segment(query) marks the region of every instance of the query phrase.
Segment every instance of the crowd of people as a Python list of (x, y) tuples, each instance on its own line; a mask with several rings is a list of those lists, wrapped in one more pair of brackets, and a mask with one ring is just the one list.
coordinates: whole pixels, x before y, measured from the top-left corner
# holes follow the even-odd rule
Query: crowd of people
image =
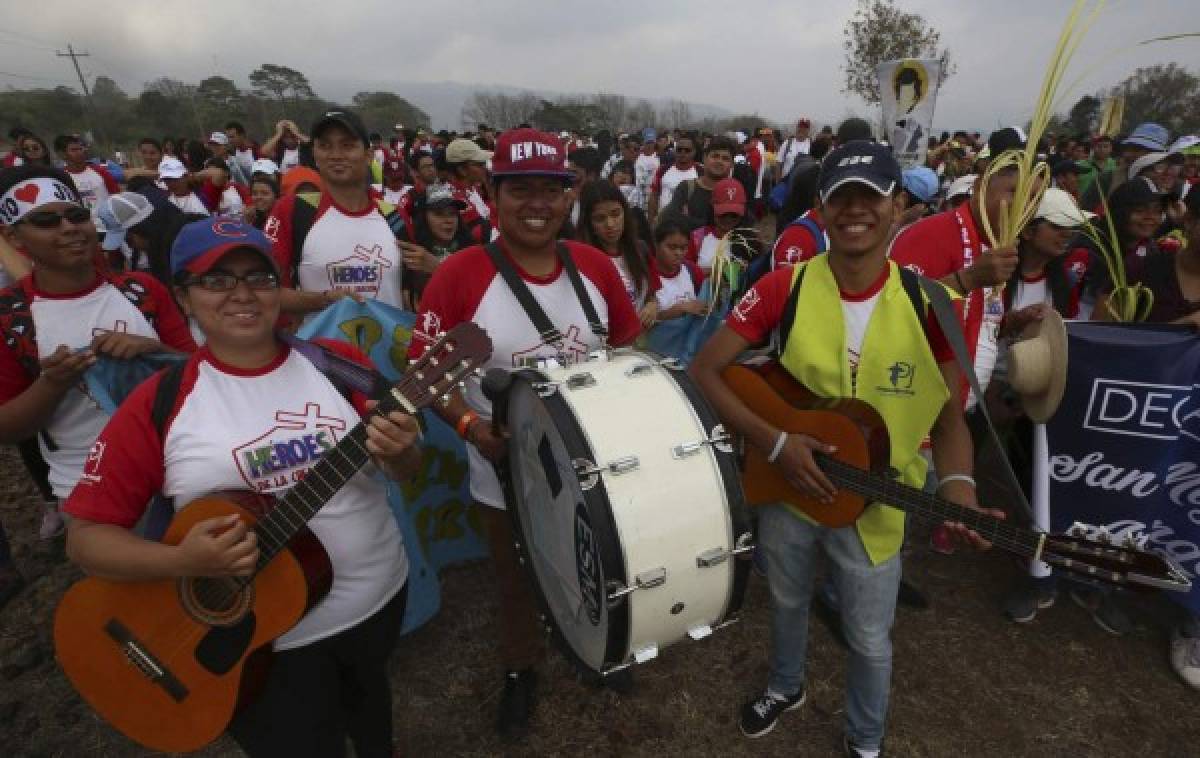
[[(861, 397), (879, 408), (893, 439), (893, 464), (907, 483), (977, 508), (973, 470), (985, 403), (1007, 433), (1009, 458), (1029, 485), (1031, 425), (1004, 373), (1008, 341), (1052, 310), (1069, 319), (1115, 320), (1112, 273), (1087, 226), (1111, 220), (1128, 280), (1154, 292), (1148, 321), (1200, 325), (1200, 191), (1200, 140), (1145, 122), (1124, 135), (1048, 135), (1035, 147), (1052, 180), (1015, 244), (992, 248), (984, 227), (998, 228), (1018, 189), (1016, 169), (984, 173), (996, 155), (1027, 147), (1021, 128), (930, 137), (925, 165), (902, 168), (861, 118), (817, 130), (803, 117), (791, 131), (715, 134), (653, 128), (622, 134), (550, 134), (524, 124), (454, 133), (395, 127), (386, 140), (350, 110), (329, 110), (306, 131), (286, 119), (259, 143), (235, 120), (199, 139), (146, 137), (132, 163), (100, 158), (77, 134), (46, 141), (28, 129), (13, 128), (0, 181), (0, 440), (17, 445), (45, 503), (40, 538), (67, 539), (68, 555), (88, 572), (119, 580), (248, 574), (260, 555), (254, 530), (234, 521), (202, 522), (176, 547), (148, 540), (137, 530), (150, 500), (160, 493), (181, 506), (207, 490), (241, 488), (277, 493), (295, 481), (247, 470), (230, 451), (277, 425), (277, 413), (293, 412), (295, 435), (368, 421), (368, 451), (393, 479), (411, 474), (422, 442), (416, 423), (405, 414), (374, 415), (364, 397), (339, 386), (281, 336), (343, 298), (375, 300), (417, 313), (410, 355), (415, 358), (454, 325), (471, 320), (485, 328), (494, 344), (489, 366), (510, 369), (533, 356), (582, 360), (601, 346), (650, 345), (691, 363), (693, 375), (726, 425), (780, 466), (798, 490), (827, 499), (835, 489), (813, 458), (828, 446), (757, 417), (722, 384), (721, 370), (748, 352), (769, 353), (818, 395)], [(390, 694), (383, 663), (395, 645), (407, 590), (406, 551), (375, 478), (359, 476), (310, 522), (335, 568), (332, 592), (281, 640), (266, 691), (229, 728), (249, 755), (338, 755), (348, 735), (360, 756), (391, 755)], [(769, 680), (739, 714), (742, 733), (758, 738), (805, 700), (805, 654), (810, 603), (833, 613), (849, 650), (845, 754), (873, 758), (882, 751), (891, 679), (890, 629), (901, 584), (902, 513), (876, 503), (855, 527), (824, 528), (780, 505), (761, 509), (758, 547), (772, 602)], [(511, 739), (528, 733), (537, 700), (537, 663), (544, 654), (533, 592), (520, 567), (503, 491), (494, 466), (509, 450), (477, 381), (436, 410), (467, 443), (471, 491), (485, 528), (499, 600), (494, 630), (504, 681), (496, 728)], [(188, 356), (165, 423), (153, 415), (164, 399), (162, 373), (140, 385), (110, 417), (80, 382), (96, 361), (174, 352)], [(927, 303), (906, 294), (903, 268), (937, 281), (954, 297), (982, 397), (971, 391)], [(1055, 576), (1029, 576), (1003, 603), (1012, 622), (1028, 623), (1058, 598)], [(1185, 682), (1200, 690), (1200, 620), (1189, 614), (1172, 633), (1171, 663)], [(906, 405), (857, 378), (897, 359), (921, 365)], [(1119, 596), (1067, 588), (1105, 630), (1122, 635), (1132, 624)], [(946, 553), (987, 542), (959, 523), (935, 528), (930, 548)], [(24, 586), (0, 526), (0, 607)], [(305, 471), (315, 460), (270, 460), (267, 469)], [(682, 325), (702, 336), (687, 347), (664, 337)], [(815, 588), (817, 553), (825, 552), (831, 582)], [(362, 364), (367, 358), (341, 342), (324, 346)], [(559, 339), (548, 339), (538, 319), (551, 321)], [(632, 687), (630, 676), (614, 676), (608, 686)]]

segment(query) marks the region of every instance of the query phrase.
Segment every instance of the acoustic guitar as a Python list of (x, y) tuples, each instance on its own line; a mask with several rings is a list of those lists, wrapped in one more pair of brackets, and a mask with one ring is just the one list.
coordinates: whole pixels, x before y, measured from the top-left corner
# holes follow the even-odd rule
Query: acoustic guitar
[[(1135, 540), (1117, 545), (1102, 532), (1079, 524), (1067, 535), (1052, 535), (1011, 525), (986, 513), (962, 506), (897, 481), (890, 467), (890, 443), (886, 425), (876, 410), (864, 401), (852, 398), (820, 399), (776, 363), (758, 369), (734, 364), (723, 371), (723, 380), (751, 411), (785, 432), (808, 435), (836, 447), (835, 454), (814, 454), (818, 465), (838, 490), (831, 503), (825, 503), (791, 486), (779, 467), (768, 462), (765, 453), (746, 445), (742, 480), (746, 502), (752, 505), (788, 503), (824, 526), (843, 527), (854, 523), (870, 503), (885, 503), (924, 520), (961, 522), (998, 547), (1028, 559), (1041, 560), (1076, 579), (1094, 584), (1188, 592), (1192, 581), (1169, 558), (1145, 551)], [(1100, 539), (1083, 536), (1098, 531)]]
[[(305, 525), (368, 461), (365, 424), (359, 423), (306, 473), (305, 477), (280, 497), (245, 492), (219, 493), (193, 501), (177, 513), (161, 541), (177, 545), (198, 521), (237, 513), (256, 533), (261, 556), (251, 577), (197, 577), (144, 582), (120, 582), (88, 577), (71, 586), (57, 608), (54, 629), (56, 655), (70, 682), (104, 719), (130, 738), (153, 750), (173, 752), (193, 751), (216, 739), (226, 728), (239, 704), (249, 701), (266, 673), (271, 642), (289, 630), (328, 593), (334, 577), (326, 549)], [(380, 398), (374, 414), (400, 410), (413, 414), (450, 393), (491, 354), (491, 341), (482, 329), (470, 322), (453, 327)]]

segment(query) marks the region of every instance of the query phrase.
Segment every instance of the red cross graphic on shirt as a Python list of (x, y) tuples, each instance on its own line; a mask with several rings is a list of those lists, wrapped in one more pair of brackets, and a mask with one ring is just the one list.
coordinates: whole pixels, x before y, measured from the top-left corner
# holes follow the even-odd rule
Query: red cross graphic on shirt
[(353, 257), (370, 263), (374, 263), (386, 268), (391, 268), (394, 264), (384, 256), (384, 251), (382, 246), (378, 244), (368, 248), (363, 245), (359, 244), (354, 247), (354, 253)]
[[(586, 357), (590, 350), (589, 346), (579, 339), (581, 332), (579, 326), (572, 324), (566, 332), (562, 341), (560, 353), (570, 359), (578, 360)], [(529, 357), (535, 357), (540, 350), (549, 343), (541, 342), (532, 347), (512, 354), (512, 366), (517, 367), (525, 365), (525, 359)]]
[(92, 336), (95, 337), (103, 335), (111, 332), (124, 333), (128, 333), (128, 323), (123, 320), (117, 320), (111, 329), (106, 329), (98, 327), (92, 329)]
[(322, 416), (319, 404), (313, 403), (307, 403), (302, 413), (279, 411), (275, 414), (275, 419), (282, 426), (286, 428), (302, 429), (308, 426), (310, 422), (317, 427), (325, 427), (339, 431), (344, 431), (346, 427), (345, 421), (339, 417)]

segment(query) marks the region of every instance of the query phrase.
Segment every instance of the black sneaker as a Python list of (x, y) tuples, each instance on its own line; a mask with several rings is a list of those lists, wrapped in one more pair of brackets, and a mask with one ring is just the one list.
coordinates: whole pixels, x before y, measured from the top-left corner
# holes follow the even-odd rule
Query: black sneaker
[[(860, 747), (851, 741), (847, 736), (843, 735), (843, 753), (848, 758), (865, 758), (868, 754)], [(883, 754), (882, 750), (877, 750), (873, 752), (874, 758), (883, 758)]]
[(770, 692), (765, 692), (759, 697), (746, 703), (741, 710), (739, 726), (745, 736), (751, 738), (761, 737), (769, 733), (774, 727), (780, 715), (784, 712), (799, 708), (806, 700), (806, 689), (802, 687), (799, 692), (789, 697), (779, 696)]
[(529, 730), (529, 723), (535, 709), (537, 677), (536, 673), (531, 667), (522, 670), (506, 672), (503, 692), (500, 703), (497, 728), (502, 737), (515, 740), (525, 737)]

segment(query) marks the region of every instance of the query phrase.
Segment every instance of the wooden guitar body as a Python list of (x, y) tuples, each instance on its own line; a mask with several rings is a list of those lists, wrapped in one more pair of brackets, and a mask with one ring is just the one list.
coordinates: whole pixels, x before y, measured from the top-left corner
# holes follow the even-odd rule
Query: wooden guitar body
[[(724, 370), (722, 378), (752, 412), (783, 431), (811, 436), (838, 448), (831, 457), (860, 469), (884, 475), (889, 469), (890, 449), (888, 433), (882, 418), (869, 404), (857, 399), (826, 399), (817, 397), (776, 363), (759, 368), (733, 364)], [(746, 502), (752, 505), (786, 503), (796, 506), (819, 523), (832, 527), (843, 527), (854, 523), (868, 504), (865, 498), (846, 488), (839, 487), (832, 503), (824, 503), (806, 495), (791, 485), (778, 466), (768, 463), (766, 454), (751, 446), (746, 446), (742, 479)]]
[[(243, 695), (266, 670), (262, 664), (271, 642), (294, 626), (330, 589), (333, 574), (327, 553), (313, 534), (305, 528), (240, 592), (232, 579), (193, 578), (150, 582), (120, 582), (91, 577), (76, 583), (64, 596), (55, 615), (54, 635), (58, 661), (71, 682), (99, 714), (119, 730), (149, 748), (170, 752), (195, 751), (224, 732)], [(162, 541), (177, 545), (198, 521), (237, 513), (250, 525), (256, 524), (275, 501), (262, 495), (239, 492), (215, 494), (192, 502), (176, 515)], [(247, 659), (261, 650), (248, 667)]]

